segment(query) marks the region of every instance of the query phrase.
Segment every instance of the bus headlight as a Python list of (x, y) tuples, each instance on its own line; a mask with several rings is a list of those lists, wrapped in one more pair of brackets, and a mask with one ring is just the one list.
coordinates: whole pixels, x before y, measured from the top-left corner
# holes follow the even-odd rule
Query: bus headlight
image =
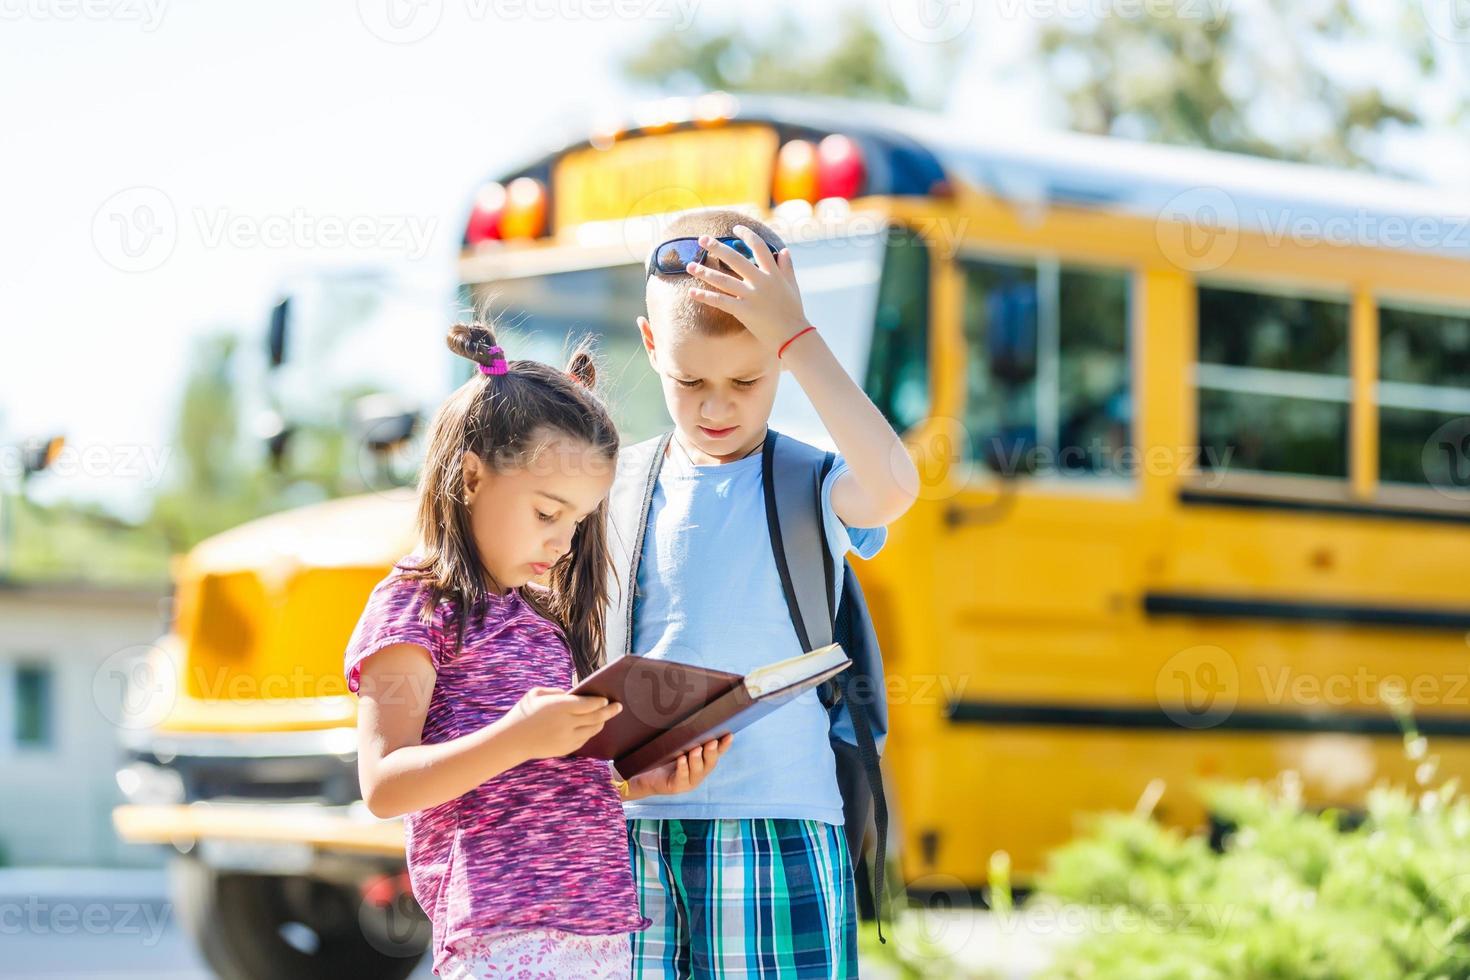
[(129, 803), (145, 805), (183, 804), (185, 797), (185, 787), (181, 776), (176, 770), (142, 762), (135, 762), (119, 770), (116, 775), (116, 781), (123, 795)]

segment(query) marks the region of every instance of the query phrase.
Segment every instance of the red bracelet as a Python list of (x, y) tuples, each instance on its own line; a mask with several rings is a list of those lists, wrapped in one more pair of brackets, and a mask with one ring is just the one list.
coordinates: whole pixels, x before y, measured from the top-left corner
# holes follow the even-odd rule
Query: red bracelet
[(816, 329), (814, 325), (811, 325), (799, 331), (785, 342), (781, 346), (778, 350), (778, 358), (782, 357), (786, 348), (790, 346), (793, 342), (805, 334)]

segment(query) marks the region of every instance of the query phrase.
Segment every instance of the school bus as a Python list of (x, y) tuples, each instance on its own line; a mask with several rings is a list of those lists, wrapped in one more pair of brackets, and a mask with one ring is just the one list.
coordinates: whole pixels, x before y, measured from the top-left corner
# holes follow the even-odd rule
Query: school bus
[[(645, 256), (671, 212), (698, 206), (748, 207), (790, 241), (808, 315), (910, 446), (924, 481), (917, 505), (892, 527), (886, 550), (857, 568), (877, 620), (886, 666), (892, 729), (884, 760), (901, 879), (916, 890), (982, 887), (993, 852), (1005, 851), (1023, 883), (1088, 812), (1146, 806), (1171, 825), (1204, 825), (1198, 782), (1297, 773), (1308, 801), (1354, 808), (1376, 781), (1427, 778), (1422, 744), (1405, 748), (1396, 711), (1411, 709), (1442, 776), (1470, 771), (1470, 197), (1395, 180), (1210, 152), (1067, 134), (968, 133), (951, 119), (868, 105), (713, 94), (651, 105), (491, 179), (469, 205), (459, 269), (462, 302), (490, 299), (505, 324), (508, 351), (558, 362), (572, 333), (600, 338), (614, 411), (630, 443), (668, 424), (633, 324), (642, 307)], [(336, 500), (245, 524), (180, 560), (177, 622), (165, 645), (180, 684), (172, 711), (133, 740), (134, 763), (185, 773), (172, 799), (134, 800), (115, 815), (122, 836), (181, 849), (184, 880), (222, 912), (248, 902), (254, 918), (206, 946), (214, 963), (238, 960), (246, 943), (314, 965), (378, 953), (382, 970), (413, 944), (319, 939), (311, 954), (281, 950), (282, 894), (355, 888), (389, 908), (403, 863), (400, 826), (365, 815), (352, 777), (354, 704), (341, 682), (341, 652), (369, 587), (412, 542), (408, 492)], [(772, 426), (819, 444), (828, 439), (800, 390), (784, 378)], [(254, 695), (281, 676), (298, 679), (290, 697)]]

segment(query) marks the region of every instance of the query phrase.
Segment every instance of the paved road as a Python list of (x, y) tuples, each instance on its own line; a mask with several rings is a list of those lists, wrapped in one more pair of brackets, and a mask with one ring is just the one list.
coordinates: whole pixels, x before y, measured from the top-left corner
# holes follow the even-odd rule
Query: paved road
[[(212, 973), (194, 948), (167, 897), (167, 878), (163, 871), (0, 869), (0, 978), (118, 980), (210, 980)], [(433, 976), (426, 957), (412, 980), (432, 980)]]
[[(44, 869), (0, 869), (0, 978), (34, 978), (38, 980), (210, 980), (213, 976), (185, 933), (168, 896), (167, 872), (150, 870)], [(931, 912), (924, 920), (908, 919), (905, 927), (889, 928), (891, 945), (927, 973), (940, 974), (940, 964), (954, 976), (1026, 980), (1044, 966), (1059, 937), (1054, 926), (1022, 918), (1008, 920), (977, 911)], [(894, 974), (865, 962), (863, 974), (875, 980), (889, 980)], [(427, 956), (411, 980), (434, 980)], [(923, 968), (927, 961), (937, 969)]]

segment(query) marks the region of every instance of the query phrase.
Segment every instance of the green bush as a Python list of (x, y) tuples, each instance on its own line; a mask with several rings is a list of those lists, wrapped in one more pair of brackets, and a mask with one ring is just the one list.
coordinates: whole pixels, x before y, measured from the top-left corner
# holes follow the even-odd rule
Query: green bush
[(1411, 791), (1383, 786), (1370, 793), (1363, 815), (1313, 811), (1302, 803), (1299, 780), (1289, 772), (1270, 784), (1212, 785), (1203, 790), (1210, 811), (1229, 827), (1217, 852), (1204, 837), (1162, 827), (1146, 815), (1109, 815), (1096, 818), (1088, 835), (1053, 852), (1028, 908), (1085, 909), (1083, 935), (1062, 950), (1049, 975), (1070, 980), (1254, 980), (1399, 980), (1403, 978), (1470, 977), (1470, 803), (1453, 780), (1429, 789), (1436, 763), (1425, 757), (1425, 741), (1410, 729), (1405, 739), (1410, 756), (1418, 762), (1421, 786)]

